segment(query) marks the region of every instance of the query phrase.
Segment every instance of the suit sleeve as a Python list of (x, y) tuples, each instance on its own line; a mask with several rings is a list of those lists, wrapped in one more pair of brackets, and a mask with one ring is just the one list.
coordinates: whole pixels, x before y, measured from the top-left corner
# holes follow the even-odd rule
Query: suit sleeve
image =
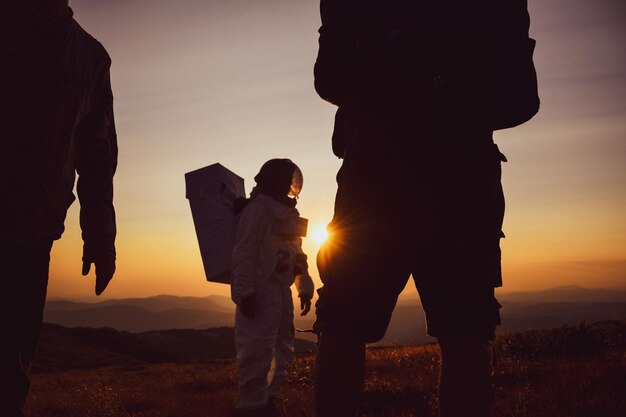
[[(298, 292), (299, 297), (304, 298), (312, 299), (314, 294), (315, 286), (313, 281), (308, 271), (308, 263), (305, 261), (303, 270), (301, 274), (296, 275), (295, 280), (295, 285)], [(301, 246), (298, 248), (300, 254), (304, 255)]]
[(269, 214), (265, 208), (259, 204), (250, 203), (241, 214), (238, 225), (235, 245), (233, 249), (232, 266), (231, 279), (231, 298), (238, 305), (242, 300), (256, 292), (256, 286), (259, 280), (259, 253), (266, 231), (269, 226), (271, 218)]
[(84, 254), (93, 258), (100, 256), (115, 256), (115, 248), (116, 224), (113, 202), (113, 178), (116, 170), (118, 153), (117, 140), (113, 111), (113, 97), (110, 78), (110, 60), (107, 56), (96, 82), (94, 97), (90, 111), (80, 124), (77, 130), (76, 147), (76, 168), (78, 175), (77, 190), (80, 203), (80, 222), (84, 244)]

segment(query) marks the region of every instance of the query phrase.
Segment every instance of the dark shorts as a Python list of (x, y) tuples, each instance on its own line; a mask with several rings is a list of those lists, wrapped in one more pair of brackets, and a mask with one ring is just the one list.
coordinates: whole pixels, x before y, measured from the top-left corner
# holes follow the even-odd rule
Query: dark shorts
[(500, 250), (499, 244), (504, 211), (504, 199), (500, 180), (502, 155), (493, 142), (469, 147), (451, 146), (399, 158), (374, 160), (369, 158), (345, 160), (337, 176), (338, 188), (333, 219), (329, 225), (330, 238), (319, 251), (317, 261), (323, 286), (319, 291), (314, 329), (318, 331), (366, 342), (375, 342), (384, 336), (399, 294), (412, 274), (426, 315), (428, 333), (435, 337), (470, 337), (491, 340), (500, 321), (499, 304), (494, 296), (494, 287), (501, 286)]

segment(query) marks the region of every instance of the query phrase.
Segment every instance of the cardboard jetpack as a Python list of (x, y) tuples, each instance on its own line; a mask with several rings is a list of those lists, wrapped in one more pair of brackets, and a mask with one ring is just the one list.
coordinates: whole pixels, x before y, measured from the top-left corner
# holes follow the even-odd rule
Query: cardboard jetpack
[(208, 166), (185, 174), (186, 192), (186, 197), (189, 201), (207, 281), (230, 284), (231, 280), (230, 273), (232, 254), (236, 236), (237, 223), (234, 211), (234, 201), (240, 197), (245, 198), (244, 180), (240, 177), (220, 164), (216, 163)]

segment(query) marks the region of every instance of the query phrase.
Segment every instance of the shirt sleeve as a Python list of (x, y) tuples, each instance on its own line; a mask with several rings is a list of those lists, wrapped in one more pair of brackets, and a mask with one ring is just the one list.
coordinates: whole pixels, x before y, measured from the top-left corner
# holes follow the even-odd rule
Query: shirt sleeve
[(318, 53), (314, 68), (314, 78), (315, 88), (320, 97), (336, 105), (342, 105), (346, 95), (346, 91), (349, 87), (350, 81), (350, 64), (354, 46), (354, 41), (351, 35), (351, 18), (348, 14), (345, 0), (321, 0), (320, 9), (322, 25), (319, 30), (319, 46)]
[(95, 93), (90, 111), (80, 123), (77, 130), (76, 145), (76, 168), (78, 175), (77, 190), (80, 203), (80, 222), (84, 244), (84, 251), (91, 256), (115, 256), (115, 249), (116, 223), (113, 202), (113, 178), (116, 170), (118, 153), (117, 140), (113, 111), (113, 97), (110, 78), (110, 60), (108, 56), (98, 76), (95, 88)]

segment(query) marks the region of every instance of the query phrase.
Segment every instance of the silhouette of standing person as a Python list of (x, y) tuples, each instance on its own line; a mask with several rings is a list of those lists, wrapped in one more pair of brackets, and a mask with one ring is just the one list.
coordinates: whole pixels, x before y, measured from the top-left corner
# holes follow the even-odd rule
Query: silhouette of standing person
[[(489, 342), (495, 337), (495, 327), (500, 324), (499, 305), (493, 289), (501, 285), (500, 242), (505, 202), (501, 184), (501, 163), (506, 160), (492, 140), (492, 129), (469, 115), (455, 110), (462, 107), (462, 99), (446, 102), (445, 90), (449, 85), (444, 72), (447, 56), (438, 55), (443, 49), (432, 48), (434, 43), (448, 41), (455, 48), (456, 30), (467, 29), (469, 19), (463, 20), (463, 13), (439, 13), (450, 21), (437, 21), (429, 7), (447, 7), (449, 3), (393, 1), (385, 2), (368, 1), (358, 2), (322, 0), (319, 50), (315, 68), (315, 88), (321, 97), (338, 106), (333, 137), (333, 152), (344, 161), (337, 175), (338, 188), (333, 219), (328, 226), (330, 238), (319, 251), (317, 262), (323, 284), (316, 307), (317, 319), (313, 327), (319, 335), (315, 376), (315, 397), (317, 417), (340, 417), (353, 415), (358, 407), (364, 380), (365, 344), (382, 339), (400, 293), (412, 275), (426, 315), (428, 333), (438, 339), (441, 355), (439, 398), (440, 414), (445, 417), (484, 417), (490, 414), (492, 396)], [(471, 85), (461, 85), (459, 90), (467, 89), (468, 113), (480, 104)], [(458, 57), (467, 52), (460, 46)]]
[(115, 272), (115, 215), (113, 205), (113, 178), (117, 162), (117, 149), (109, 71), (111, 61), (103, 46), (78, 25), (66, 0), (1, 0), (0, 5), (0, 53), (3, 60), (0, 72), (0, 415), (8, 417), (23, 416), (22, 408), (29, 392), (28, 372), (38, 341), (47, 289), (50, 254), (53, 241), (61, 237), (67, 210), (75, 198), (72, 192), (76, 171), (79, 175), (77, 189), (81, 207), (80, 220), (84, 245), (82, 274), (87, 275), (93, 262), (96, 270), (96, 295), (102, 294)]

